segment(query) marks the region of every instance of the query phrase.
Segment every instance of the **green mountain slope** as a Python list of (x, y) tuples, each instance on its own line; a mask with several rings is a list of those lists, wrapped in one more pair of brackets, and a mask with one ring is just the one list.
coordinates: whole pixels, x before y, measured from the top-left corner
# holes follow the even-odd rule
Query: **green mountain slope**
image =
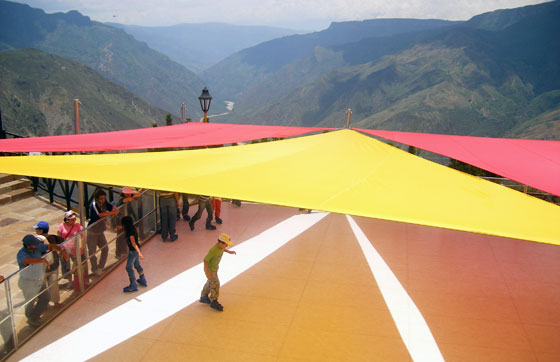
[(79, 98), (81, 103), (80, 110), (80, 127), (82, 133), (149, 127), (158, 119), (160, 126), (164, 124), (166, 112), (149, 104), (122, 87), (111, 82), (90, 68), (77, 62), (34, 49), (8, 51), (0, 53), (0, 106), (2, 110), (3, 126), (6, 131), (24, 136), (38, 136), (68, 134), (74, 134), (74, 99)]
[(301, 35), (294, 35), (272, 40), (244, 50), (229, 57), (202, 73), (203, 77), (214, 90), (216, 94), (225, 99), (237, 100), (239, 95), (268, 78), (274, 76), (284, 67), (292, 64), (314, 52), (315, 46), (326, 47), (353, 42), (370, 37), (378, 37), (424, 30), (447, 26), (454, 22), (439, 20), (396, 19), (377, 19), (370, 20), (336, 23), (332, 23), (328, 29), (318, 32)]
[(0, 0), (0, 42), (5, 50), (10, 47), (16, 49), (31, 47), (74, 60), (89, 66), (117, 84), (121, 85), (151, 103), (175, 114), (179, 113), (180, 103), (185, 102), (192, 118), (200, 116), (201, 112), (197, 99), (204, 85), (196, 75), (179, 64), (172, 61), (167, 57), (148, 47), (145, 43), (139, 42), (122, 30), (93, 21), (75, 11), (66, 13), (46, 14), (41, 10), (33, 9), (26, 5)]
[[(322, 63), (332, 65), (331, 71), (313, 79), (313, 65), (305, 67), (305, 61), (295, 62), (282, 68), (278, 73), (283, 76), (274, 78), (278, 96), (274, 101), (251, 90), (239, 96), (239, 104), (229, 121), (274, 124), (340, 126), (344, 124), (346, 108), (353, 109), (352, 124), (357, 127), (488, 136), (501, 136), (514, 133), (517, 137), (560, 138), (560, 134), (553, 131), (558, 129), (558, 101), (557, 92), (560, 88), (560, 9), (560, 1), (531, 7), (500, 11), (478, 19), (486, 19), (481, 27), (481, 21), (414, 33), (362, 39), (358, 42), (328, 47), (321, 52), (329, 55), (329, 60)], [(274, 83), (265, 81), (254, 87), (264, 94), (265, 86), (272, 87)], [(304, 83), (290, 89), (298, 75)], [(316, 67), (321, 68), (320, 62), (314, 62)], [(251, 104), (250, 99), (261, 101)], [(315, 55), (308, 55), (307, 62)], [(539, 133), (546, 128), (551, 131)]]

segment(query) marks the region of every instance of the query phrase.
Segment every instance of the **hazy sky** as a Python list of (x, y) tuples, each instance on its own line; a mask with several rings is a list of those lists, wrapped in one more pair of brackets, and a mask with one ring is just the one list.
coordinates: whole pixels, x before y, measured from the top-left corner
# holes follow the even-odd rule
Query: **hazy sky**
[(497, 9), (512, 8), (546, 2), (542, 0), (401, 0), (394, 1), (382, 0), (27, 0), (16, 2), (24, 3), (49, 13), (76, 10), (96, 21), (151, 26), (172, 25), (182, 23), (195, 23), (218, 22), (242, 25), (265, 25), (307, 30), (323, 30), (333, 21), (343, 21), (382, 18), (411, 18), (426, 19), (467, 20), (475, 15)]

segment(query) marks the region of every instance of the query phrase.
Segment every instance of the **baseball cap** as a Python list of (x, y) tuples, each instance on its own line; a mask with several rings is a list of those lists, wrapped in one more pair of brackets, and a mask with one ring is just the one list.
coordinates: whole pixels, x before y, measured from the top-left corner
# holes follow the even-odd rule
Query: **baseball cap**
[(72, 218), (76, 218), (76, 213), (75, 215), (74, 211), (70, 210), (64, 213), (64, 218), (68, 219)]
[(229, 246), (233, 246), (233, 244), (230, 239), (230, 237), (229, 235), (225, 233), (221, 233), (218, 239), (218, 241), (219, 241), (223, 242)]
[(45, 221), (40, 221), (35, 225), (32, 227), (35, 229), (44, 229), (48, 230), (49, 228), (49, 224)]
[(33, 235), (26, 235), (22, 240), (22, 241), (24, 245), (37, 246), (41, 245), (41, 242)]

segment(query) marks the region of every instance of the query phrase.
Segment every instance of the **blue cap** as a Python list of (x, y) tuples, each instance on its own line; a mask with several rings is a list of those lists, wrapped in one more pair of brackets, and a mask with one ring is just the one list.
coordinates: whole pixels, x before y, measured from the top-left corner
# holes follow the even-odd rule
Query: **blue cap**
[(43, 229), (47, 230), (49, 229), (49, 225), (48, 222), (44, 221), (41, 221), (32, 227), (35, 229)]
[(42, 243), (33, 235), (26, 235), (23, 239), (22, 241), (24, 245), (37, 246), (41, 245)]

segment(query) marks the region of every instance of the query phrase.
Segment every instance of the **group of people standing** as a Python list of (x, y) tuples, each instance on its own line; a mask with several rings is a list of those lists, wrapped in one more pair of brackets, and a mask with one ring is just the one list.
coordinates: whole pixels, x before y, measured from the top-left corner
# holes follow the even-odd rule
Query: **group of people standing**
[[(222, 200), (218, 198), (201, 195), (197, 196), (198, 206), (198, 211), (191, 217), (188, 215), (190, 207), (189, 194), (181, 194), (180, 198), (178, 193), (161, 191), (159, 200), (161, 223), (161, 237), (163, 242), (167, 241), (169, 235), (169, 241), (173, 242), (177, 240), (178, 236), (176, 233), (176, 222), (182, 217), (184, 221), (188, 222), (190, 230), (194, 231), (196, 222), (201, 218), (204, 211), (206, 210), (207, 215), (205, 227), (208, 230), (215, 230), (216, 226), (211, 223), (215, 216), (216, 223), (222, 224), (223, 220), (220, 218), (221, 214), (221, 206)], [(182, 208), (180, 204), (181, 197)]]
[[(138, 285), (147, 287), (147, 281), (140, 262), (144, 257), (141, 251), (138, 231), (135, 225), (136, 214), (130, 203), (142, 194), (129, 187), (124, 187), (117, 206), (106, 201), (106, 192), (100, 189), (95, 191), (89, 210), (90, 219), (86, 236), (87, 256), (82, 245), (79, 250), (81, 263), (78, 263), (76, 235), (84, 229), (77, 221), (77, 215), (71, 210), (64, 213), (63, 222), (59, 225), (56, 235), (49, 233), (49, 226), (47, 222), (41, 221), (34, 225), (35, 235), (26, 235), (22, 241), (23, 245), (16, 257), (21, 273), (18, 283), (26, 301), (25, 313), (29, 325), (36, 327), (42, 323), (41, 318), (50, 301), (57, 307), (61, 307), (58, 282), (60, 269), (64, 278), (69, 281), (61, 287), (80, 292), (79, 273), (83, 276), (82, 280), (84, 287), (88, 287), (89, 275), (99, 276), (107, 261), (109, 251), (105, 233), (107, 225), (104, 218), (118, 216), (117, 236), (115, 252), (118, 259), (127, 258), (126, 269), (130, 284), (123, 288), (123, 292), (133, 292), (138, 290)], [(215, 216), (216, 223), (221, 224), (221, 199), (204, 196), (198, 196), (198, 210), (191, 218), (188, 214), (190, 205), (189, 195), (181, 194), (182, 208), (180, 210), (179, 194), (171, 192), (160, 192), (161, 241), (174, 241), (178, 239), (175, 227), (177, 222), (181, 217), (188, 222), (191, 231), (195, 229), (195, 224), (201, 217), (205, 209), (207, 213), (206, 229), (215, 230), (216, 226), (211, 224)], [(233, 245), (228, 234), (222, 233), (217, 242), (209, 251), (204, 260), (204, 271), (208, 279), (201, 293), (200, 302), (209, 304), (212, 309), (223, 311), (223, 306), (217, 302), (219, 294), (219, 280), (217, 274), (218, 267), (223, 251), (234, 255), (236, 251), (229, 251), (227, 247)], [(91, 275), (88, 271), (87, 257), (90, 261)], [(101, 250), (99, 260), (96, 255), (97, 249)], [(139, 274), (136, 278), (135, 271)]]

